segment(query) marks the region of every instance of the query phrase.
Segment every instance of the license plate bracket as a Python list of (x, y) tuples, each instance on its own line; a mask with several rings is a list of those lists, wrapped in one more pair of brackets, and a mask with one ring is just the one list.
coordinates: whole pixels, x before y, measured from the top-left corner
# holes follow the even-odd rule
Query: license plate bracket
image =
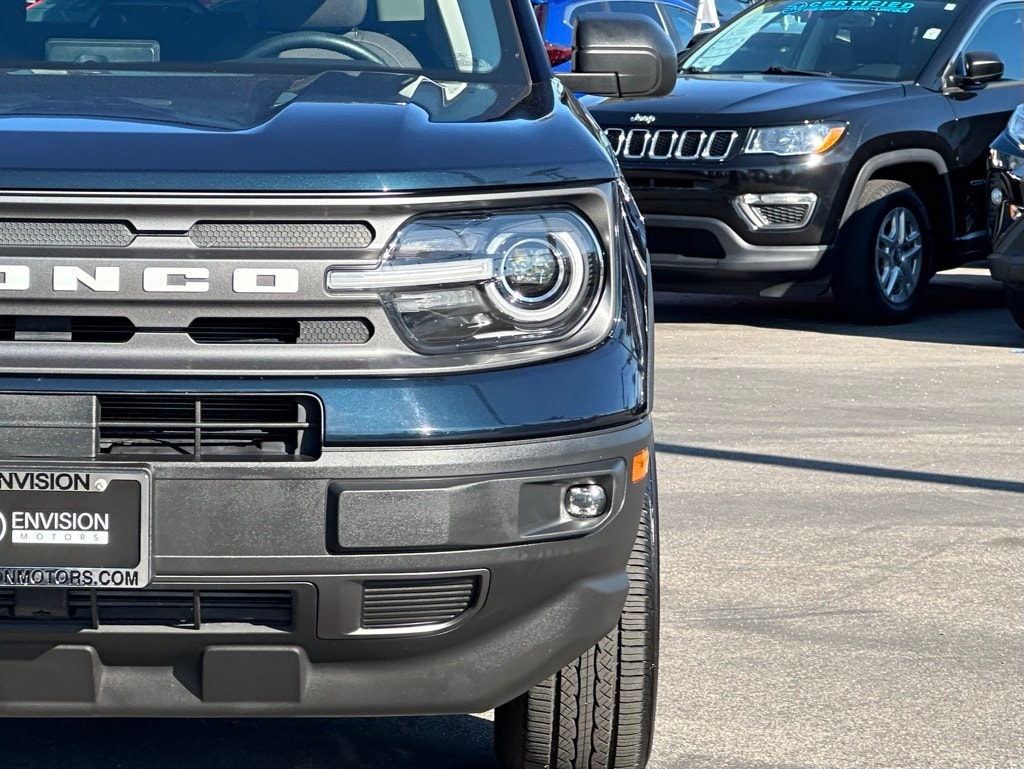
[(151, 577), (151, 475), (147, 470), (132, 468), (90, 468), (8, 465), (0, 464), (0, 587), (94, 588), (142, 588), (149, 584)]

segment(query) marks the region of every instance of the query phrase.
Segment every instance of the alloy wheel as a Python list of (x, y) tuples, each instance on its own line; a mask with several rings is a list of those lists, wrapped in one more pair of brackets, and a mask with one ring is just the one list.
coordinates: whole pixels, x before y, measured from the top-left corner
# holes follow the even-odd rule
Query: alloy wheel
[(890, 211), (883, 221), (877, 235), (875, 249), (875, 276), (882, 295), (891, 305), (900, 305), (910, 300), (921, 278), (923, 249), (922, 232), (917, 218), (909, 208), (899, 206)]

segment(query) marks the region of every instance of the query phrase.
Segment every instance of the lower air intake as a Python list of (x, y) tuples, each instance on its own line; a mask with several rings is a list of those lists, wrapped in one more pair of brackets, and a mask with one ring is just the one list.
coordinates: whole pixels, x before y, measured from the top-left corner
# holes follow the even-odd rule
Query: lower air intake
[(763, 220), (770, 225), (783, 226), (798, 226), (806, 221), (809, 206), (798, 204), (794, 205), (769, 205), (757, 206), (756, 210)]
[(368, 581), (364, 583), (361, 627), (365, 629), (376, 630), (396, 630), (448, 625), (460, 618), (476, 604), (479, 594), (479, 579), (473, 576), (437, 580), (421, 579)]
[(229, 625), (286, 630), (293, 626), (293, 593), (287, 590), (233, 591), (211, 590), (66, 590), (66, 604), (60, 601), (60, 610), (36, 611), (26, 614), (16, 612), (17, 598), (15, 589), (0, 590), (0, 629), (8, 622), (46, 622), (49, 627), (54, 623), (76, 627), (139, 626), (199, 629), (212, 625)]
[(99, 457), (143, 459), (147, 461), (195, 461), (311, 460), (320, 457), (322, 445), (322, 421), (319, 400), (309, 396), (275, 395), (269, 396), (253, 395), (99, 394)]

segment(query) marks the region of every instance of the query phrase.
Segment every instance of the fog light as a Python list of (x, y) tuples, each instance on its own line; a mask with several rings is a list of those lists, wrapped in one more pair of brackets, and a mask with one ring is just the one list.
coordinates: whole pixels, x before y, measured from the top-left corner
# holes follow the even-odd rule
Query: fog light
[(604, 489), (599, 485), (593, 484), (573, 486), (567, 490), (565, 498), (565, 508), (571, 517), (581, 519), (595, 518), (607, 512), (607, 496)]
[(1004, 196), (1001, 188), (997, 187), (992, 187), (990, 193), (990, 200), (993, 205), (997, 207), (1002, 204)]

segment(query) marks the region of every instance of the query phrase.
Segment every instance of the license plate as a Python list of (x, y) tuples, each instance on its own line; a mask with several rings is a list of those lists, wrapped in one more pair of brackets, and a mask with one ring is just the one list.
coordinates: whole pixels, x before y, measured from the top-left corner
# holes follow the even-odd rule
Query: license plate
[(67, 468), (0, 465), (0, 587), (99, 588), (143, 588), (150, 582), (150, 475), (145, 470), (113, 468), (100, 470)]

